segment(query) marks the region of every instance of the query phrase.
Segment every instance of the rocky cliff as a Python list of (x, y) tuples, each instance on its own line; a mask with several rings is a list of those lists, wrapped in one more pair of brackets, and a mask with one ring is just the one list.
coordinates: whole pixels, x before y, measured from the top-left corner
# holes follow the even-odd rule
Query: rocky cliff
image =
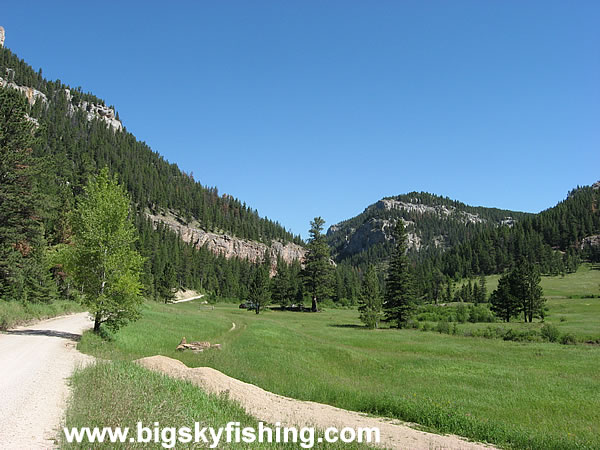
[(146, 213), (155, 225), (161, 222), (180, 235), (182, 240), (193, 245), (197, 248), (205, 247), (214, 253), (222, 255), (229, 259), (235, 257), (248, 260), (254, 263), (263, 262), (265, 253), (268, 252), (273, 265), (275, 266), (278, 257), (289, 264), (294, 261), (303, 259), (306, 251), (303, 247), (293, 243), (284, 243), (274, 240), (270, 247), (263, 243), (221, 234), (210, 232), (179, 222), (174, 215), (170, 214), (159, 215)]
[[(72, 114), (77, 110), (85, 111), (88, 122), (97, 119), (104, 122), (115, 131), (121, 131), (123, 126), (119, 119), (116, 118), (116, 114), (113, 108), (110, 108), (104, 105), (83, 101), (73, 102), (73, 97), (69, 89), (64, 89), (68, 103), (69, 113)], [(48, 100), (46, 94), (32, 87), (28, 86), (20, 85), (14, 82), (14, 70), (7, 68), (0, 80), (0, 87), (7, 87), (18, 91), (24, 94), (31, 106), (39, 101), (47, 106)], [(4, 28), (0, 26), (0, 47), (4, 47), (5, 33)], [(28, 118), (32, 121), (37, 124), (36, 119)]]
[(355, 263), (384, 259), (389, 256), (394, 247), (393, 230), (397, 221), (402, 220), (407, 230), (409, 250), (417, 252), (430, 249), (445, 249), (467, 238), (473, 229), (480, 227), (505, 225), (511, 227), (522, 217), (522, 213), (491, 208), (473, 207), (442, 197), (426, 193), (412, 193), (404, 195), (384, 198), (366, 208), (364, 212), (357, 216), (330, 227), (327, 232), (327, 238), (337, 262), (352, 257)]

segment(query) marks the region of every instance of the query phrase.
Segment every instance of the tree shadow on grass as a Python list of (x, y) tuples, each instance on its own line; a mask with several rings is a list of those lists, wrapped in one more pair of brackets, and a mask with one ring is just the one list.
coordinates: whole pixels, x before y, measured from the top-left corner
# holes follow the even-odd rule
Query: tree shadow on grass
[(79, 341), (81, 339), (81, 335), (79, 334), (72, 333), (54, 330), (13, 330), (11, 331), (5, 331), (4, 334), (11, 335), (39, 336), (56, 337), (75, 341)]
[(363, 325), (353, 324), (328, 324), (329, 327), (341, 328), (360, 329), (368, 329), (367, 327)]

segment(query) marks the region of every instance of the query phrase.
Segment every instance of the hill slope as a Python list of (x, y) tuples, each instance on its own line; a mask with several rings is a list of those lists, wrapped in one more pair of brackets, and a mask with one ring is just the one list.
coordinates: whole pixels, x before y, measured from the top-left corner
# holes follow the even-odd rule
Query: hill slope
[(467, 240), (480, 230), (497, 227), (501, 225), (512, 226), (529, 215), (524, 213), (493, 208), (475, 207), (444, 197), (422, 192), (412, 192), (407, 194), (393, 197), (387, 197), (367, 207), (364, 212), (355, 217), (330, 227), (327, 233), (328, 241), (338, 262), (347, 261), (357, 264), (376, 263), (388, 258), (394, 246), (392, 230), (398, 220), (403, 220), (409, 234), (409, 247), (414, 254), (447, 249)]

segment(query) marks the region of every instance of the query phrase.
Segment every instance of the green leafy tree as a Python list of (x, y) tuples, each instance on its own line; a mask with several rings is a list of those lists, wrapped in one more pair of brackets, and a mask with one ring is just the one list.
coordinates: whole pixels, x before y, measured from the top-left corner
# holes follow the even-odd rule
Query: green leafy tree
[(398, 328), (402, 328), (407, 322), (415, 308), (415, 294), (413, 280), (410, 269), (410, 265), (407, 253), (407, 234), (402, 220), (398, 220), (394, 233), (396, 245), (393, 255), (388, 267), (387, 273), (384, 303), (384, 310), (386, 314), (386, 320), (394, 322)]
[(139, 317), (139, 308), (142, 302), (140, 277), (144, 259), (132, 248), (136, 238), (136, 231), (129, 217), (129, 199), (124, 190), (118, 183), (116, 177), (111, 177), (107, 169), (103, 169), (97, 177), (90, 180), (84, 194), (79, 200), (73, 218), (73, 228), (72, 245), (67, 247), (65, 263), (67, 272), (72, 278), (76, 287), (83, 293), (83, 304), (88, 308), (94, 319), (94, 331), (99, 333), (102, 324), (115, 331), (125, 324)]
[(359, 306), (360, 320), (369, 328), (378, 328), (382, 315), (383, 300), (380, 291), (379, 281), (374, 265), (369, 265), (362, 284), (359, 300)]
[(269, 272), (270, 264), (263, 264), (259, 265), (256, 269), (253, 276), (249, 291), (248, 299), (254, 306), (256, 314), (259, 314), (261, 309), (264, 309), (271, 301)]
[(311, 227), (309, 231), (310, 236), (304, 261), (304, 268), (302, 272), (302, 277), (306, 291), (310, 294), (312, 302), (311, 310), (315, 313), (318, 309), (318, 302), (324, 299), (329, 298), (333, 295), (333, 282), (334, 268), (331, 262), (330, 249), (322, 232), (325, 221), (320, 217), (316, 217), (311, 223)]

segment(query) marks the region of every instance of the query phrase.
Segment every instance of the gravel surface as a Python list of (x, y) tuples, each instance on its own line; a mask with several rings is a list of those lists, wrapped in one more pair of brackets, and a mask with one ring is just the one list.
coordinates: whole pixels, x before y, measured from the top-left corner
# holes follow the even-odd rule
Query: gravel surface
[(93, 358), (76, 351), (76, 344), (83, 331), (91, 327), (92, 323), (87, 313), (80, 313), (43, 321), (33, 325), (17, 328), (0, 334), (0, 449), (46, 449), (56, 447), (55, 440), (59, 433), (69, 392), (67, 380), (77, 366), (89, 363)]

